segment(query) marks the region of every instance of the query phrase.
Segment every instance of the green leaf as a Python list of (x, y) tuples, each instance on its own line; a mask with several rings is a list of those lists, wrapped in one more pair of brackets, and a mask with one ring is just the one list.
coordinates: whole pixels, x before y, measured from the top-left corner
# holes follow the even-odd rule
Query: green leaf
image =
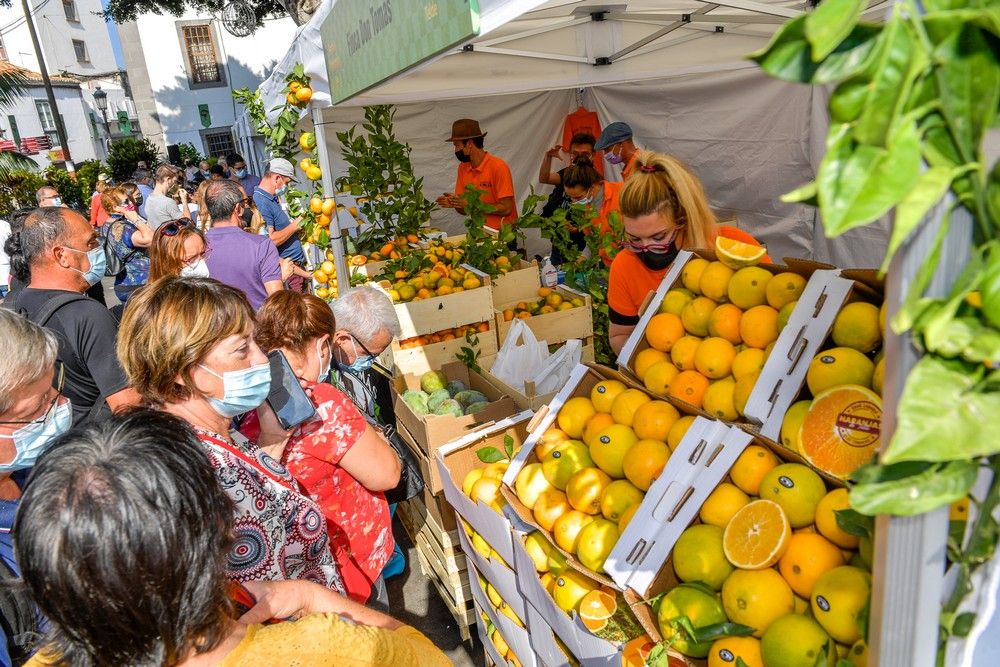
[(864, 515), (852, 509), (835, 510), (835, 516), (838, 527), (845, 532), (856, 537), (866, 537), (871, 538), (874, 533), (874, 520), (869, 516)]
[(892, 229), (892, 234), (881, 270), (886, 271), (895, 252), (934, 205), (941, 200), (958, 171), (943, 167), (931, 167), (921, 175), (911, 191), (898, 203)]
[(1000, 327), (1000, 244), (993, 242), (982, 277), (980, 293), (981, 292), (982, 310), (987, 319), (996, 327)]
[(476, 453), (478, 458), (485, 463), (493, 463), (506, 460), (508, 458), (499, 449), (491, 446), (478, 449)]
[(791, 20), (779, 28), (765, 48), (750, 55), (749, 58), (757, 62), (765, 72), (776, 78), (794, 82), (820, 84), (832, 83), (844, 79), (865, 69), (868, 65), (877, 44), (877, 39), (882, 27), (863, 24), (856, 25), (847, 37), (820, 64), (811, 59), (811, 46), (806, 37), (806, 22), (809, 15), (802, 15)]
[(817, 181), (813, 181), (783, 195), (780, 200), (785, 203), (801, 203), (812, 206), (818, 206), (817, 191)]
[(981, 391), (977, 386), (983, 375), (983, 368), (956, 360), (946, 360), (928, 355), (920, 359), (910, 373), (898, 406), (896, 430), (883, 455), (883, 461), (887, 463), (918, 460), (931, 461), (965, 460), (1000, 452), (1000, 438), (996, 437), (995, 421), (1000, 412), (1000, 393)]
[(514, 451), (514, 442), (513, 438), (509, 435), (505, 434), (503, 441), (505, 451), (508, 459), (513, 459)]
[(731, 622), (724, 622), (701, 627), (694, 628), (693, 638), (698, 643), (710, 643), (722, 638), (736, 636), (750, 636), (755, 632), (755, 628), (748, 626)]
[(975, 612), (965, 612), (955, 617), (952, 626), (952, 635), (959, 637), (966, 637), (971, 630), (975, 622), (976, 616)]
[[(860, 477), (870, 477), (871, 481), (860, 482), (850, 490), (850, 506), (867, 515), (886, 514), (901, 516), (910, 516), (931, 511), (962, 498), (969, 492), (978, 475), (978, 462), (963, 460), (934, 465), (907, 463), (888, 465), (870, 466)], [(901, 465), (909, 471), (924, 468), (915, 474), (902, 475), (896, 470)], [(886, 481), (878, 481), (881, 476)]]
[(812, 58), (813, 62), (820, 62), (830, 54), (849, 35), (860, 18), (861, 14), (867, 5), (867, 0), (824, 0), (817, 8), (807, 14), (805, 25), (805, 35), (811, 46)]
[(920, 137), (914, 118), (907, 116), (894, 125), (886, 148), (855, 143), (848, 124), (832, 128), (827, 141), (827, 152), (821, 163), (817, 174), (818, 198), (826, 234), (831, 238), (853, 228), (873, 221), (886, 213), (910, 191), (920, 176)]
[(974, 26), (966, 24), (943, 41), (934, 51), (935, 61), (939, 63), (938, 82), (941, 103), (952, 126), (952, 131), (966, 155), (976, 155), (985, 129), (990, 126), (1000, 100), (1000, 69), (997, 62), (997, 55), (985, 38), (981, 30)]
[(950, 219), (950, 210), (943, 217), (931, 248), (922, 265), (910, 285), (903, 304), (892, 320), (891, 325), (894, 331), (898, 334), (904, 333), (913, 327), (921, 315), (927, 308), (930, 300), (921, 299), (935, 274), (942, 250), (944, 238), (948, 230)]

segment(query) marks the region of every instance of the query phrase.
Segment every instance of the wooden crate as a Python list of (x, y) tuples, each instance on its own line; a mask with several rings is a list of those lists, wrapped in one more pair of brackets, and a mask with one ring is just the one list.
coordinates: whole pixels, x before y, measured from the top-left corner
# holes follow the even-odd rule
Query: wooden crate
[[(577, 298), (584, 301), (584, 306), (532, 316), (523, 320), (539, 340), (544, 340), (550, 344), (559, 344), (574, 338), (584, 340), (593, 337), (592, 298), (588, 295), (559, 284), (554, 290), (566, 299)], [(513, 322), (504, 320), (503, 311), (513, 308), (520, 301), (533, 301), (539, 298), (536, 290), (506, 303), (497, 301), (495, 305), (497, 327), (498, 347), (503, 345)]]
[(474, 323), (489, 321), (494, 316), (491, 284), (488, 276), (477, 271), (482, 283), (481, 287), (448, 295), (395, 304), (395, 308), (401, 329), (400, 340)]
[(397, 514), (401, 523), (415, 545), (421, 572), (433, 582), (436, 589), (458, 624), (463, 640), (470, 640), (469, 627), (475, 623), (476, 615), (474, 611), (466, 557), (459, 545), (458, 528), (448, 531), (443, 529), (433, 512), (429, 511), (422, 498), (418, 497), (398, 504)]
[(405, 374), (420, 375), (431, 370), (438, 370), (445, 364), (457, 361), (456, 354), (464, 347), (471, 347), (480, 352), (480, 358), (496, 355), (498, 349), (496, 325), (492, 319), (487, 319), (489, 331), (477, 333), (477, 344), (470, 346), (464, 337), (438, 343), (431, 343), (423, 346), (403, 349), (399, 345), (398, 340), (394, 339), (391, 348), (391, 360), (396, 369), (396, 375)]
[(538, 264), (534, 259), (530, 263), (522, 259), (517, 267), (505, 274), (499, 276), (493, 280), (493, 296), (495, 304), (505, 303), (520, 300), (527, 294), (536, 294), (540, 284), (540, 276)]

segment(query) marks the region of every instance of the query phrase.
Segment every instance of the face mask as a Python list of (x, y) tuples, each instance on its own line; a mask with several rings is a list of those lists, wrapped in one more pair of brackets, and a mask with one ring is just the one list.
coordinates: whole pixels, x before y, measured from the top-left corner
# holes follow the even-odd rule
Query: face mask
[(245, 178), (247, 174), (247, 170), (245, 169), (238, 169), (234, 171), (237, 178), (241, 179)]
[(647, 268), (655, 271), (662, 270), (670, 266), (680, 251), (675, 244), (671, 243), (670, 248), (667, 252), (661, 253), (646, 251), (636, 253), (639, 258)]
[(103, 247), (98, 247), (86, 252), (71, 248), (66, 248), (74, 252), (86, 254), (89, 261), (90, 267), (86, 272), (80, 271), (74, 268), (72, 270), (82, 274), (91, 287), (101, 281), (105, 274), (106, 268), (106, 258)]
[(210, 171), (206, 170), (202, 170), (201, 173), (206, 178), (210, 176)]
[(455, 156), (460, 162), (467, 163), (471, 161), (471, 157), (465, 154), (460, 150), (455, 151)]
[(192, 277), (209, 278), (209, 269), (204, 258), (202, 258), (192, 265), (186, 265), (181, 268), (180, 275), (182, 277)]
[(252, 222), (253, 218), (253, 210), (249, 208), (245, 208), (241, 214), (241, 218), (245, 226), (250, 226)]
[(208, 397), (208, 401), (216, 412), (224, 417), (231, 418), (259, 407), (267, 397), (270, 390), (271, 380), (270, 363), (264, 363), (246, 369), (235, 371), (228, 371), (221, 375), (201, 364), (198, 365), (211, 374), (223, 380), (223, 398)]
[(322, 352), (321, 354), (322, 347), (319, 341), (317, 341), (316, 349), (319, 366), (319, 373), (317, 379), (318, 383), (328, 382), (333, 358), (332, 348), (330, 352), (330, 358), (324, 365), (322, 358)]
[(62, 202), (61, 197), (56, 196), (58, 197), (52, 197), (51, 200), (51, 206), (58, 207), (62, 206)]
[(281, 196), (287, 191), (287, 185), (283, 185), (283, 186), (277, 189), (275, 193), (275, 195), (280, 197)]
[(358, 352), (357, 345), (352, 338), (352, 344), (356, 357), (355, 361), (345, 367), (341, 365), (343, 369), (356, 374), (359, 374), (365, 372), (372, 368), (376, 357), (370, 354), (365, 354), (363, 355)]
[(571, 204), (576, 205), (587, 205), (593, 202), (593, 197), (588, 196), (574, 201), (571, 200)]
[(13, 439), (16, 451), (14, 458), (10, 463), (0, 464), (0, 472), (11, 472), (32, 467), (42, 452), (46, 450), (53, 439), (69, 430), (72, 424), (72, 411), (70, 402), (66, 399), (59, 398), (55, 409), (50, 411), (41, 422), (35, 422), (25, 425), (8, 435), (0, 435), (0, 438)]
[(612, 152), (607, 152), (604, 156), (605, 160), (609, 163), (613, 165), (618, 165), (622, 163), (623, 159), (620, 154), (616, 154)]

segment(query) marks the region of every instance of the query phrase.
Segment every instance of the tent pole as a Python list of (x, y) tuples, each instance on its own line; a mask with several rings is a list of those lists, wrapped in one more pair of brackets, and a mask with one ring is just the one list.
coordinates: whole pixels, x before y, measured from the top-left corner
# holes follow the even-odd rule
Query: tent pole
[[(336, 201), (332, 166), (327, 143), (325, 126), (322, 119), (322, 113), (319, 106), (313, 105), (311, 109), (311, 113), (319, 160), (319, 165), (322, 173), (321, 182), (325, 198)], [(337, 279), (338, 295), (350, 287), (350, 275), (347, 268), (345, 248), (336, 208), (331, 216), (331, 222), (328, 230), (330, 237), (330, 243), (334, 256), (333, 262)]]

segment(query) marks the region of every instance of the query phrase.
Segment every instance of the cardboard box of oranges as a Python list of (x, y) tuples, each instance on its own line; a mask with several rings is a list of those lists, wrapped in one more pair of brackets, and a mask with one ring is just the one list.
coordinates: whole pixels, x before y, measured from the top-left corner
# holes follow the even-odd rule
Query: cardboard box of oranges
[(784, 413), (794, 400), (805, 377), (807, 363), (826, 335), (820, 331), (845, 296), (844, 286), (837, 282), (837, 271), (815, 262), (787, 259), (788, 266), (761, 263), (734, 268), (720, 261), (713, 250), (682, 251), (649, 301), (635, 329), (618, 356), (621, 369), (656, 395), (675, 397), (723, 421), (748, 423), (770, 438), (777, 438)]
[(543, 667), (531, 647), (528, 631), (523, 620), (510, 612), (504, 613), (493, 603), (487, 593), (487, 583), (474, 568), (470, 568), (469, 573), (473, 599), (476, 609), (480, 637), (483, 641), (486, 657), (496, 665), (508, 667)]

